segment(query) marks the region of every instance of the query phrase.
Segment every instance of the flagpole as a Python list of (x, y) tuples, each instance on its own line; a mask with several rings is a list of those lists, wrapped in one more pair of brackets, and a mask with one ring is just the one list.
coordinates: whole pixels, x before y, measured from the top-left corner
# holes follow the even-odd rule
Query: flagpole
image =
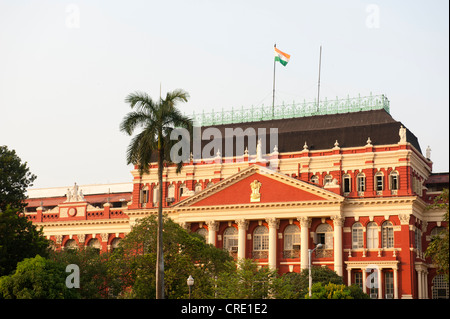
[[(272, 111), (272, 118), (274, 118), (274, 108), (275, 92), (275, 77), (276, 61), (274, 57), (274, 65), (273, 82), (273, 94)], [(274, 48), (276, 48), (276, 42), (274, 45)]]
[(318, 85), (318, 89), (317, 106), (317, 112), (319, 111), (320, 97), (320, 80), (321, 66), (321, 62), (322, 48), (322, 44), (320, 47), (319, 64), (319, 68)]

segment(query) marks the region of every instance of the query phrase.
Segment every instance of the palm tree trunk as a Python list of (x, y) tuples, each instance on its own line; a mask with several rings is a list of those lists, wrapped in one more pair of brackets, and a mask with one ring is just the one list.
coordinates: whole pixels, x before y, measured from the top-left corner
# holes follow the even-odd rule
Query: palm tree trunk
[(163, 199), (163, 180), (162, 176), (163, 170), (163, 160), (164, 156), (162, 147), (158, 151), (158, 170), (159, 194), (158, 216), (157, 239), (157, 244), (156, 279), (156, 299), (164, 299), (164, 269), (163, 246), (163, 217), (162, 213)]

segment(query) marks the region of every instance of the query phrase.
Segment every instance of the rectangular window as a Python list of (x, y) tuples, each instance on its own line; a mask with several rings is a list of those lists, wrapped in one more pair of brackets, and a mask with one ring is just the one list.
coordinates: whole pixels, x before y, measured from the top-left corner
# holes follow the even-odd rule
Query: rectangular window
[(356, 272), (355, 275), (355, 282), (353, 282), (361, 288), (362, 291), (363, 287), (363, 276), (362, 272)]
[(394, 286), (393, 273), (391, 272), (386, 272), (385, 275), (385, 295), (386, 299), (393, 299), (394, 290)]

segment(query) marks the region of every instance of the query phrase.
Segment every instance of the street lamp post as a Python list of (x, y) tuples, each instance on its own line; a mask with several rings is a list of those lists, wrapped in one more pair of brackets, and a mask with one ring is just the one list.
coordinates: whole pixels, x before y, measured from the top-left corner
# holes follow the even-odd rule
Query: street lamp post
[(323, 245), (320, 243), (313, 249), (308, 249), (309, 255), (309, 295), (310, 299), (312, 295), (311, 289), (312, 287), (312, 283), (311, 266), (312, 262), (311, 261), (312, 257), (312, 253), (314, 250), (322, 248)]
[(191, 299), (191, 288), (194, 284), (194, 278), (190, 275), (188, 279), (187, 280), (187, 284), (189, 288), (189, 299)]

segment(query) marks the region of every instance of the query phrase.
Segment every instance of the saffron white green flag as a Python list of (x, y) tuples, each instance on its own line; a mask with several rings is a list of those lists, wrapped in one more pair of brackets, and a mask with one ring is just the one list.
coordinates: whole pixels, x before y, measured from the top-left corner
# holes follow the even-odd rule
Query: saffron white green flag
[(275, 61), (281, 62), (280, 63), (284, 66), (286, 66), (290, 59), (290, 55), (279, 50), (275, 47), (274, 46), (275, 54)]

